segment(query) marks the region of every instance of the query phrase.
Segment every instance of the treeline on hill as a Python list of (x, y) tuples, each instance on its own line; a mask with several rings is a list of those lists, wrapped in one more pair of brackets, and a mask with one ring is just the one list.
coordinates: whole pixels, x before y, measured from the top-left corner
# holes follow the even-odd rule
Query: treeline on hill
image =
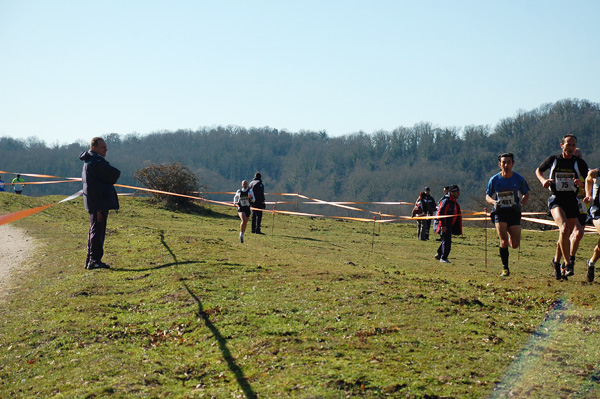
[[(104, 135), (109, 149), (107, 160), (123, 171), (119, 184), (137, 185), (133, 177), (136, 171), (156, 163), (180, 162), (191, 170), (208, 191), (235, 191), (243, 179), (251, 179), (256, 171), (261, 171), (268, 193), (299, 193), (319, 199), (343, 201), (414, 201), (423, 186), (429, 185), (437, 200), (444, 185), (459, 184), (462, 190), (462, 201), (465, 206), (474, 205), (484, 197), (485, 187), (490, 176), (498, 170), (496, 156), (502, 152), (514, 152), (516, 160), (515, 171), (524, 175), (532, 186), (539, 184), (534, 176), (535, 169), (544, 158), (559, 151), (560, 138), (567, 133), (576, 134), (585, 159), (592, 168), (600, 165), (600, 104), (584, 100), (569, 100), (544, 105), (532, 111), (519, 111), (516, 116), (503, 119), (495, 126), (438, 127), (426, 122), (410, 127), (400, 127), (390, 132), (380, 131), (369, 134), (360, 132), (338, 137), (330, 137), (324, 132), (303, 131), (292, 133), (271, 128), (244, 128), (235, 126), (202, 128), (198, 130), (161, 131), (146, 135), (130, 134), (124, 136), (114, 133)], [(64, 177), (80, 177), (81, 171), (80, 153), (90, 147), (87, 142), (49, 146), (37, 139), (18, 140), (4, 137), (0, 139), (1, 169), (12, 172), (46, 174)], [(81, 188), (77, 183), (27, 186), (27, 195), (70, 194)], [(2, 180), (9, 182), (15, 176), (5, 175)], [(229, 195), (220, 198), (230, 201)]]

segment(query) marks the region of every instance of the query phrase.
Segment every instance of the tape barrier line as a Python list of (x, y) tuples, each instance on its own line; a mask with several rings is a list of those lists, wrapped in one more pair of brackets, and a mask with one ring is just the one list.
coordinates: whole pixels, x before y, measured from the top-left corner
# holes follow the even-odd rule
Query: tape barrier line
[(56, 204), (50, 204), (34, 208), (23, 210), (0, 216), (0, 225), (2, 225), (16, 221), (22, 219), (40, 212)]
[[(277, 210), (270, 210), (251, 207), (254, 211), (278, 213), (290, 215), (348, 220), (368, 222), (385, 223), (413, 220), (428, 220), (445, 218), (455, 216), (451, 215), (416, 216), (418, 217), (390, 215), (349, 206), (351, 204), (410, 205), (414, 204), (407, 202), (376, 202), (326, 201), (310, 197), (297, 193), (267, 193), (271, 195), (292, 196), (309, 200), (302, 204), (329, 205), (355, 211), (367, 212), (379, 216), (381, 220), (363, 218), (321, 215), (317, 214)], [(236, 207), (230, 202), (211, 200), (201, 197), (133, 186), (118, 184), (114, 185), (118, 187), (158, 194), (178, 196), (182, 197), (230, 207)], [(15, 221), (42, 211), (56, 204), (43, 206), (0, 216), (0, 225)], [(81, 178), (65, 178), (51, 175), (24, 173), (19, 173), (23, 176), (42, 178), (67, 179), (65, 180), (38, 182), (24, 182), (24, 184), (50, 184), (82, 181)], [(550, 226), (556, 226), (555, 221), (528, 217), (524, 215), (541, 215), (545, 212), (523, 212), (522, 220)], [(484, 221), (491, 215), (486, 211), (480, 212), (462, 212), (463, 220), (476, 221)], [(69, 201), (81, 195), (83, 191), (80, 191), (56, 203)], [(234, 192), (208, 192), (205, 194), (234, 194)], [(595, 232), (594, 228), (590, 226), (585, 226), (585, 232)], [(0, 174), (17, 174), (13, 172), (0, 171)], [(289, 201), (274, 202), (275, 206), (279, 203), (296, 203)], [(476, 216), (485, 214), (485, 217), (474, 218), (469, 216)], [(391, 219), (381, 219), (384, 216)]]
[(29, 209), (23, 210), (0, 216), (0, 225), (2, 225), (16, 221), (38, 213), (55, 205), (61, 203), (69, 201), (76, 198), (80, 196), (83, 192), (81, 189), (80, 191), (58, 202), (51, 204)]

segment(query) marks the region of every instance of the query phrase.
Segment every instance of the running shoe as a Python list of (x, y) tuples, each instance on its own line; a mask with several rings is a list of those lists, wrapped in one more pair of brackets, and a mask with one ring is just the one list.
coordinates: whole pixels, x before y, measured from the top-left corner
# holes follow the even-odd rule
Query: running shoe
[(554, 271), (554, 275), (557, 280), (561, 280), (562, 279), (562, 275), (561, 264), (556, 262), (553, 259), (551, 262), (551, 266), (552, 266)]
[(593, 282), (595, 275), (595, 266), (590, 263), (591, 259), (587, 261), (587, 281), (589, 282)]
[(448, 259), (440, 258), (440, 262), (443, 263), (451, 263)]
[(438, 254), (437, 254), (433, 257), (437, 260), (440, 260), (441, 258), (442, 257)]
[(502, 272), (500, 276), (505, 277), (511, 276), (510, 275), (510, 271), (508, 267), (504, 267)]
[(574, 264), (567, 264), (565, 267), (565, 275), (568, 276), (573, 276), (574, 274)]

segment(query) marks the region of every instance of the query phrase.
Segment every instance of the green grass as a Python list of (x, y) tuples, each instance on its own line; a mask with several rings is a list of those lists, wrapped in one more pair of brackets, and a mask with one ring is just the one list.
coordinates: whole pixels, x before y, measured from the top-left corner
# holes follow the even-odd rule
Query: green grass
[[(488, 230), (488, 266), (484, 262), (485, 229), (468, 226), (463, 236), (454, 238), (450, 264), (441, 264), (433, 259), (438, 243), (416, 241), (416, 225), (407, 223), (377, 225), (373, 241), (373, 224), (266, 214), (263, 220), (264, 237), (247, 233), (245, 245), (238, 242), (239, 221), (233, 209), (213, 207), (207, 212), (185, 213), (159, 209), (140, 198), (121, 198), (121, 212), (110, 214), (104, 261), (112, 265), (112, 270), (83, 270), (89, 220), (80, 199), (50, 207), (45, 211), (15, 223), (38, 240), (37, 251), (0, 306), (0, 398), (208, 398), (295, 397), (304, 398), (389, 397), (414, 398), (565, 397), (600, 398), (599, 283), (585, 283), (584, 264), (598, 238), (587, 234), (580, 246), (575, 275), (567, 283), (553, 280), (549, 263), (557, 238), (557, 232), (524, 232), (520, 256), (511, 250), (511, 277), (501, 279), (495, 231)], [(0, 201), (4, 213), (56, 202), (60, 197), (32, 198), (2, 195)]]

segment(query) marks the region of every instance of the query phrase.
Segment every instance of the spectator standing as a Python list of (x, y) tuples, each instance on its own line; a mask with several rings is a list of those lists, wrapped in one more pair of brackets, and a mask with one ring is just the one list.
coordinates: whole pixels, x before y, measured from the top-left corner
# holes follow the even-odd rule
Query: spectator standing
[[(563, 138), (560, 145), (562, 150), (561, 154), (550, 156), (544, 160), (536, 170), (536, 176), (544, 188), (548, 188), (551, 192), (548, 202), (548, 207), (553, 218), (559, 229), (559, 236), (555, 253), (551, 263), (556, 280), (565, 280), (574, 274), (575, 254), (571, 245), (570, 237), (578, 222), (578, 218), (580, 213), (577, 198), (577, 191), (583, 184), (579, 177), (588, 175), (588, 166), (584, 160), (574, 155), (577, 145), (577, 137), (568, 133)], [(549, 176), (545, 179), (544, 174), (549, 169)], [(564, 263), (561, 265), (561, 257), (564, 257)]]
[[(426, 186), (424, 189), (424, 195), (421, 201), (424, 214), (424, 216), (433, 216), (436, 212), (436, 204), (434, 198), (430, 194), (430, 188)], [(431, 225), (431, 219), (425, 219), (419, 221), (419, 229), (418, 231), (419, 239), (425, 241), (429, 240), (429, 237)]]
[[(443, 189), (443, 195), (438, 204), (436, 208), (436, 214), (439, 209), (439, 205), (446, 196), (448, 195), (450, 186), (444, 186)], [(434, 219), (433, 225), (433, 229), (436, 233), (438, 230), (438, 225), (439, 221), (438, 219)], [(440, 233), (439, 236), (436, 240), (437, 241), (441, 241), (442, 239), (442, 237)]]
[[(265, 209), (265, 203), (264, 186), (261, 179), (261, 172), (256, 172), (253, 180), (249, 183), (249, 187), (252, 191), (254, 196), (253, 208)], [(252, 233), (260, 234), (264, 234), (261, 230), (261, 226), (263, 211), (258, 211), (254, 210), (252, 213)]]
[[(423, 199), (425, 195), (425, 192), (421, 192), (418, 198), (415, 203), (414, 207), (411, 214), (411, 217), (420, 217), (424, 215), (423, 204)], [(418, 229), (417, 234), (418, 239), (421, 239), (422, 220), (417, 220), (418, 225)]]
[[(520, 244), (521, 228), (521, 206), (526, 204), (529, 198), (529, 188), (527, 182), (523, 177), (512, 170), (514, 165), (514, 155), (511, 153), (505, 153), (498, 156), (498, 164), (501, 171), (490, 178), (486, 191), (486, 201), (493, 206), (491, 217), (492, 221), (495, 225), (500, 242), (499, 250), (503, 268), (501, 275), (506, 277), (510, 275), (509, 264), (509, 249), (510, 245), (514, 249), (518, 248)], [(519, 198), (519, 191), (523, 197)]]
[(21, 195), (24, 188), (24, 184), (22, 184), (22, 183), (26, 182), (22, 179), (20, 174), (17, 174), (15, 178), (13, 179), (11, 184), (13, 188), (15, 193)]
[(91, 149), (80, 154), (79, 159), (84, 162), (82, 174), (84, 205), (90, 216), (90, 227), (88, 237), (88, 245), (85, 269), (111, 268), (102, 259), (104, 252), (103, 248), (106, 234), (107, 219), (110, 209), (119, 210), (119, 202), (114, 185), (122, 173), (116, 168), (110, 165), (105, 159), (107, 148), (106, 142), (101, 137), (96, 137), (91, 140)]
[(4, 192), (5, 190), (5, 184), (3, 180), (1, 179), (1, 175), (0, 177), (0, 192)]
[(451, 250), (452, 238), (453, 234), (458, 235), (462, 234), (462, 222), (461, 209), (458, 200), (461, 191), (457, 185), (454, 185), (449, 188), (449, 192), (440, 202), (437, 215), (440, 216), (437, 228), (437, 232), (441, 235), (441, 242), (435, 257), (443, 263), (452, 263), (448, 260), (448, 256)]
[(241, 184), (242, 188), (237, 190), (233, 202), (235, 206), (237, 206), (238, 215), (241, 219), (240, 228), (240, 233), (239, 235), (241, 244), (244, 242), (244, 234), (247, 226), (248, 218), (251, 212), (250, 207), (251, 201), (255, 200), (254, 199), (253, 191), (249, 187), (247, 180), (243, 180)]

